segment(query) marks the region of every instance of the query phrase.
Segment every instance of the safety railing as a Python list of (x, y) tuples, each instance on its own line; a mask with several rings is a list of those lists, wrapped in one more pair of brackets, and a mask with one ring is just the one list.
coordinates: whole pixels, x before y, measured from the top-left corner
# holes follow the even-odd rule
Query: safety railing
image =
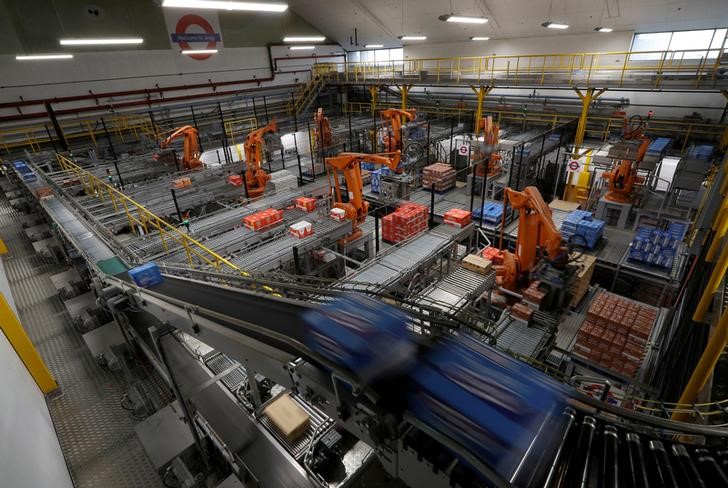
[(287, 103), (287, 111), (289, 115), (297, 115), (299, 114), (308, 107), (323, 86), (324, 82), (324, 78), (318, 75), (318, 72), (334, 69), (334, 65), (326, 64), (318, 67), (314, 66), (312, 76), (309, 82), (303, 85), (295, 95), (293, 100)]
[(156, 230), (164, 251), (168, 253), (180, 248), (184, 250), (189, 266), (193, 267), (197, 264), (207, 265), (218, 271), (235, 271), (245, 276), (249, 274), (226, 259), (148, 210), (120, 191), (79, 166), (64, 156), (57, 154), (57, 161), (63, 171), (76, 180), (83, 188), (86, 195), (95, 196), (102, 202), (109, 202), (113, 207), (115, 212), (126, 215), (131, 231), (137, 233), (143, 232), (147, 235)]
[(500, 55), (473, 57), (427, 58), (384, 61), (327, 63), (315, 68), (317, 72), (331, 81), (352, 83), (367, 83), (396, 80), (414, 82), (500, 85), (547, 86), (580, 86), (660, 88), (665, 83), (677, 84), (686, 89), (713, 88), (718, 81), (725, 80), (724, 49), (694, 50), (673, 51), (627, 51), (596, 53), (571, 53), (520, 55)]
[[(46, 125), (35, 125), (26, 127), (4, 129), (0, 131), (0, 148), (5, 154), (10, 154), (15, 150), (26, 150), (35, 153), (41, 150), (41, 144), (49, 144), (56, 139), (53, 129)], [(156, 133), (163, 131), (158, 125), (155, 130), (149, 118), (137, 115), (116, 115), (103, 118), (109, 134), (116, 135), (122, 143), (132, 140), (139, 140), (142, 134), (154, 139)], [(90, 139), (94, 145), (98, 145), (98, 138), (106, 135), (100, 119), (61, 120), (60, 125), (66, 139), (70, 142), (76, 139)]]
[(232, 145), (236, 145), (236, 135), (238, 138), (238, 142), (241, 142), (240, 139), (245, 137), (250, 132), (258, 128), (258, 121), (256, 117), (243, 117), (225, 121), (225, 131), (228, 138)]
[[(718, 139), (721, 145), (725, 138), (728, 143), (728, 124), (706, 123), (697, 121), (657, 119), (652, 118), (649, 122), (646, 129), (646, 134), (656, 137), (676, 137), (681, 138), (681, 155), (685, 151), (691, 138), (708, 139)], [(572, 120), (579, 115), (574, 113), (567, 113), (503, 110), (493, 110), (486, 108), (485, 113), (493, 116), (497, 123), (534, 123), (554, 127)], [(586, 133), (588, 137), (607, 141), (609, 137), (623, 129), (624, 116), (588, 115)], [(419, 104), (411, 101), (411, 106), (429, 114), (471, 116), (475, 111), (474, 107), (462, 107)], [(342, 113), (371, 113), (371, 102), (349, 102), (342, 105)], [(399, 107), (399, 102), (377, 102), (377, 108)]]

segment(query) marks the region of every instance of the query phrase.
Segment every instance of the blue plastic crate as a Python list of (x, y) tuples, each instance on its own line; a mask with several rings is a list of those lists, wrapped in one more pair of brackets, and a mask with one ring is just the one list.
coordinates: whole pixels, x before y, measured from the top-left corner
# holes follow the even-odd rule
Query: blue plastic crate
[(351, 293), (335, 300), (314, 311), (305, 313), (303, 318), (308, 328), (305, 337), (305, 342), (311, 349), (337, 364), (346, 368), (356, 374), (359, 379), (365, 383), (405, 370), (414, 360), (417, 348), (407, 327), (408, 317), (399, 309), (356, 293)]
[(127, 272), (137, 286), (145, 288), (149, 288), (161, 284), (164, 280), (158, 267), (154, 262), (150, 262), (131, 269)]

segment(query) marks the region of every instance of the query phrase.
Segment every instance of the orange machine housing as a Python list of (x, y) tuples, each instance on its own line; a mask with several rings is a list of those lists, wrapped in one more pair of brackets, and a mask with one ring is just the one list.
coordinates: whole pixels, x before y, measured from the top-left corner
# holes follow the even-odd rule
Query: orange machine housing
[(515, 291), (522, 282), (524, 277), (534, 269), (542, 257), (555, 261), (568, 255), (568, 251), (562, 244), (562, 236), (554, 224), (551, 211), (536, 187), (530, 186), (521, 191), (517, 191), (506, 187), (505, 194), (506, 201), (519, 212), (519, 222), (515, 253), (506, 250), (502, 252), (502, 264), (495, 266), (499, 282), (504, 288)]
[(248, 196), (254, 198), (263, 194), (267, 183), (271, 177), (262, 167), (263, 157), (264, 135), (267, 133), (272, 133), (277, 131), (277, 125), (274, 119), (271, 123), (264, 127), (254, 130), (248, 135), (244, 144), (244, 149), (247, 167), (245, 177)]
[[(362, 188), (363, 184), (360, 163), (364, 161), (385, 166), (395, 171), (399, 164), (401, 156), (400, 151), (387, 153), (378, 154), (350, 153), (344, 152), (334, 157), (330, 157), (325, 159), (329, 180), (333, 189), (334, 203), (333, 207), (341, 209), (346, 213), (346, 218), (351, 220), (353, 225), (352, 233), (340, 241), (343, 245), (360, 237), (362, 233), (359, 227), (366, 219), (369, 204), (364, 200)], [(348, 193), (348, 201), (344, 201), (339, 182), (339, 174), (343, 175)]]
[(629, 122), (625, 119), (624, 134), (622, 139), (629, 140), (639, 141), (633, 158), (621, 160), (619, 164), (612, 168), (611, 171), (603, 173), (601, 177), (608, 180), (608, 193), (603, 197), (607, 200), (620, 203), (631, 203), (634, 199), (634, 193), (635, 185), (643, 183), (643, 179), (637, 175), (638, 168), (646, 153), (651, 140), (643, 135), (643, 123), (633, 129), (628, 126)]
[(313, 117), (314, 127), (314, 135), (315, 147), (320, 150), (330, 147), (333, 139), (332, 132), (328, 118), (323, 113), (323, 109), (319, 107)]
[(478, 120), (476, 130), (476, 137), (478, 137), (483, 130), (484, 138), (484, 147), (482, 152), (475, 155), (475, 161), (484, 160), (485, 164), (476, 166), (476, 175), (481, 177), (486, 174), (490, 178), (499, 175), (502, 171), (502, 167), (500, 163), (501, 157), (498, 150), (499, 138), (499, 125), (493, 122), (491, 115)]
[(386, 124), (383, 136), (384, 145), (387, 152), (402, 151), (402, 133), (401, 129), (408, 120), (413, 122), (416, 118), (416, 110), (386, 109), (381, 111), (381, 118)]
[(172, 131), (168, 137), (161, 141), (159, 145), (160, 149), (166, 149), (172, 142), (178, 138), (183, 137), (183, 152), (182, 165), (185, 170), (192, 170), (202, 167), (202, 163), (200, 159), (201, 153), (199, 148), (198, 133), (197, 129), (191, 126), (183, 126)]

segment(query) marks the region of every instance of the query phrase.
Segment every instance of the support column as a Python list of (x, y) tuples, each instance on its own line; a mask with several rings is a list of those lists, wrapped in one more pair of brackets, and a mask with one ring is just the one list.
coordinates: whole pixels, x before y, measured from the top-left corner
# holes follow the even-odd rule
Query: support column
[(483, 105), (485, 96), (489, 94), (494, 87), (492, 86), (488, 86), (480, 85), (479, 87), (471, 86), (471, 88), (477, 97), (477, 104), (474, 124), (473, 131), (477, 138), (479, 130), (479, 122), (483, 116)]
[(575, 87), (574, 90), (582, 101), (582, 108), (580, 117), (578, 123), (574, 141), (574, 146), (573, 155), (575, 158), (579, 157), (579, 150), (583, 142), (589, 110), (591, 103), (604, 93), (607, 89), (605, 88), (598, 90), (594, 88), (589, 88), (584, 92)]
[(368, 87), (371, 99), (371, 113), (372, 117), (374, 117), (378, 98), (379, 86), (375, 85), (372, 85)]
[[(724, 351), (728, 337), (728, 311), (723, 312), (717, 325), (711, 334), (705, 349), (693, 373), (678, 402), (681, 404), (691, 404), (695, 402), (700, 392), (706, 384), (713, 372), (718, 360)], [(683, 421), (687, 421), (689, 417), (689, 413), (685, 412), (677, 412), (672, 414), (672, 420)]]
[(401, 99), (401, 109), (403, 110), (407, 110), (407, 99), (409, 91), (412, 86), (413, 85), (403, 85), (400, 87)]

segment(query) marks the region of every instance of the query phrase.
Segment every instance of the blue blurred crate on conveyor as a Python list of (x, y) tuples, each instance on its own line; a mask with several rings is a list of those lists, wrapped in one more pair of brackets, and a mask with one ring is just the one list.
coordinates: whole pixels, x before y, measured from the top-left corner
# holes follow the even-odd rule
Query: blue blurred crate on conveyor
[(127, 272), (137, 286), (144, 288), (149, 288), (157, 285), (163, 283), (163, 278), (157, 265), (153, 262), (149, 262), (137, 267), (131, 269)]
[(28, 166), (26, 162), (21, 160), (13, 161), (13, 165), (16, 170), (21, 176), (24, 181), (35, 181), (37, 177), (30, 167)]
[(642, 226), (638, 228), (632, 242), (628, 258), (631, 262), (639, 262), (662, 268), (671, 269), (680, 243), (684, 239), (687, 229), (687, 225), (680, 222), (671, 222), (666, 231), (652, 226)]
[(536, 438), (542, 425), (553, 425), (553, 415), (564, 410), (566, 389), (528, 366), (493, 349), (466, 335), (446, 340), (423, 357), (411, 374), (414, 389), (408, 400), (409, 407), (415, 416), (432, 427), (452, 437), (485, 461), (503, 477), (510, 479)]
[(667, 138), (656, 138), (649, 145), (647, 150), (647, 154), (657, 156), (664, 155), (671, 145), (673, 139)]
[(560, 231), (564, 239), (574, 242), (577, 244), (586, 246), (589, 249), (593, 249), (601, 238), (605, 226), (605, 222), (598, 219), (594, 219), (592, 213), (584, 210), (574, 210), (568, 214), (562, 223)]
[(408, 318), (403, 312), (389, 305), (356, 293), (352, 293), (342, 297), (314, 311), (306, 313), (303, 318), (308, 327), (305, 341), (309, 347), (329, 360), (345, 367), (356, 374), (363, 382), (367, 383), (405, 369), (414, 359), (416, 347), (407, 328)]
[(503, 204), (498, 202), (487, 202), (480, 208), (473, 208), (473, 218), (478, 220), (482, 219), (485, 222), (496, 224), (501, 222), (503, 217)]
[(711, 160), (714, 150), (714, 145), (704, 144), (702, 145), (696, 145), (690, 146), (687, 152), (687, 157), (695, 159), (707, 160)]

